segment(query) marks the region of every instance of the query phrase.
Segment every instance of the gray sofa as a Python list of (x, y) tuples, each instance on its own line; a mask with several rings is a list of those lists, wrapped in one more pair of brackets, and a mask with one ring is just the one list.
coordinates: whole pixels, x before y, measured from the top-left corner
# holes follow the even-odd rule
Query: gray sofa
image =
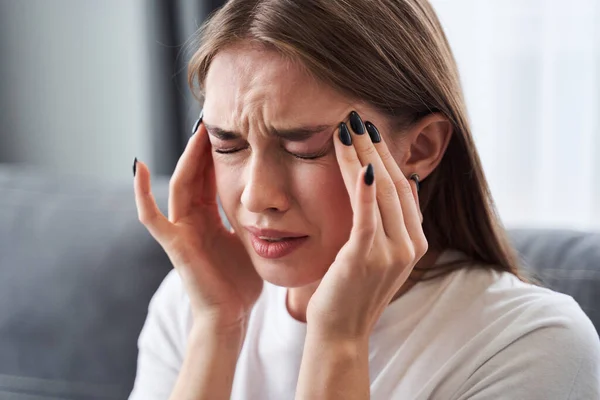
[[(171, 267), (167, 256), (138, 221), (134, 202), (130, 170), (123, 171), (122, 183), (95, 181), (75, 176), (57, 176), (21, 166), (0, 165), (0, 400), (97, 399), (127, 399), (135, 374), (137, 351), (136, 340), (144, 321), (151, 296)], [(598, 328), (600, 324), (600, 234), (567, 231), (511, 230), (511, 237), (523, 258), (524, 264), (549, 287), (573, 296)], [(168, 178), (153, 179), (153, 190), (162, 209), (166, 212)]]

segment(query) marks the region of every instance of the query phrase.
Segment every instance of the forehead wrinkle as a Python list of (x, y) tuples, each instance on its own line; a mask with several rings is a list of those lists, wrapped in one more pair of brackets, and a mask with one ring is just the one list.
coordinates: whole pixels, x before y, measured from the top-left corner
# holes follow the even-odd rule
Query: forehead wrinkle
[(258, 131), (264, 134), (268, 133), (268, 129), (265, 116), (265, 105), (264, 96), (260, 91), (254, 92), (250, 91), (246, 93), (244, 100), (243, 108), (239, 115), (241, 116), (241, 124), (243, 128), (242, 135), (249, 137), (251, 132)]
[[(225, 93), (229, 101), (229, 109), (222, 108), (221, 121), (213, 122), (246, 137), (251, 131), (261, 136), (272, 133), (272, 129), (286, 129), (332, 122), (330, 118), (340, 112), (340, 122), (346, 118), (345, 111), (353, 101), (345, 96), (334, 93), (324, 84), (318, 81), (304, 70), (300, 65), (274, 53), (246, 47), (227, 50), (218, 56), (221, 60), (214, 70), (224, 88), (232, 90)], [(221, 90), (213, 91), (215, 96), (220, 96)], [(337, 127), (337, 122), (332, 130)]]

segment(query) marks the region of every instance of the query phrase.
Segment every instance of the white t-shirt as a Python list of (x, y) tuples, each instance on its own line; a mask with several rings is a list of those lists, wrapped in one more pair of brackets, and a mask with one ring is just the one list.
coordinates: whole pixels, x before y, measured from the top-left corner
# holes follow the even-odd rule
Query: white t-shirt
[[(594, 326), (572, 297), (522, 282), (509, 273), (479, 268), (464, 268), (439, 279), (421, 282), (387, 307), (374, 329), (370, 338), (369, 359), (371, 398), (377, 400), (401, 399), (480, 400), (486, 399), (535, 400), (600, 400), (600, 342)], [(251, 314), (246, 338), (237, 363), (231, 399), (283, 400), (294, 399), (307, 325), (292, 318), (286, 308), (286, 289), (265, 282), (263, 291)], [(139, 352), (137, 376), (130, 400), (169, 399), (185, 354), (186, 340), (192, 322), (188, 299), (177, 271), (173, 270), (167, 276), (150, 302), (148, 316), (138, 341)]]

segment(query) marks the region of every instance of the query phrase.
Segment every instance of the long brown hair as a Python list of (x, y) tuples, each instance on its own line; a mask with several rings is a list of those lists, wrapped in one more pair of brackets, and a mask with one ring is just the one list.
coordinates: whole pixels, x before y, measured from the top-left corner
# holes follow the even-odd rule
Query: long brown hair
[[(431, 250), (453, 249), (461, 251), (477, 264), (503, 271), (508, 271), (525, 280), (518, 268), (515, 254), (499, 221), (472, 137), (455, 60), (437, 16), (427, 0), (230, 0), (208, 20), (198, 32), (196, 50), (189, 64), (188, 81), (193, 93), (201, 100), (204, 81), (212, 60), (219, 51), (240, 41), (246, 41), (262, 45), (298, 62), (314, 77), (351, 97), (365, 101), (387, 116), (400, 131), (431, 113), (440, 112), (452, 123), (453, 131), (447, 150), (435, 171), (421, 184), (420, 201), (424, 219), (423, 228)], [(436, 267), (440, 275), (461, 267), (459, 262)]]

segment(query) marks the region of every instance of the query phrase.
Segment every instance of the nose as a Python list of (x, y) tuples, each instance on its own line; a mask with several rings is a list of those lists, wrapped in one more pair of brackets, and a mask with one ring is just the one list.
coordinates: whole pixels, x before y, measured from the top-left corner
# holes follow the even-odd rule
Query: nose
[(286, 170), (285, 166), (281, 165), (274, 160), (269, 160), (266, 156), (253, 155), (244, 172), (246, 176), (246, 183), (241, 198), (241, 202), (248, 211), (255, 213), (262, 213), (266, 211), (286, 212), (290, 206), (290, 197), (288, 191), (288, 180), (286, 176)]

